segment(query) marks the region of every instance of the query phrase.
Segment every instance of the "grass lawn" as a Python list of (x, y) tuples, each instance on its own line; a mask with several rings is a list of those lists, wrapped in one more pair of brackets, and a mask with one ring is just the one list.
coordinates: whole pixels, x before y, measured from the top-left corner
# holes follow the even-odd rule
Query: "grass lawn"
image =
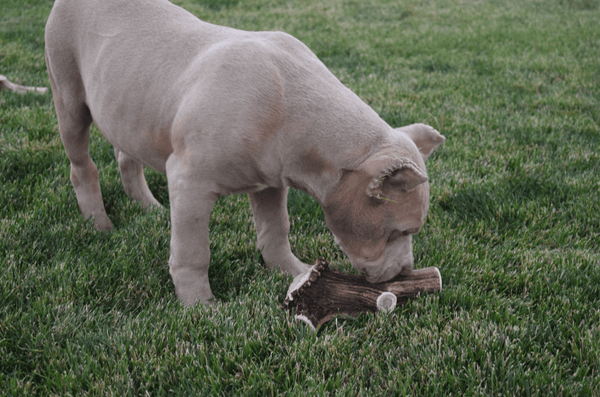
[[(292, 277), (265, 270), (256, 243), (247, 195), (235, 195), (219, 199), (211, 217), (211, 284), (219, 302), (215, 307), (182, 308), (175, 298), (167, 264), (169, 252), (169, 210), (146, 213), (124, 194), (112, 148), (94, 127), (90, 151), (98, 167), (107, 211), (116, 228), (112, 233), (97, 232), (79, 213), (50, 95), (0, 93), (0, 395), (113, 395), (117, 396), (196, 395), (364, 395), (600, 396), (600, 1), (596, 0), (393, 0), (178, 0), (174, 1), (208, 22), (249, 30), (283, 30), (305, 42), (341, 80), (394, 127), (421, 121), (435, 126), (448, 140), (428, 159), (432, 203), (426, 224), (415, 240), (416, 267), (439, 266), (445, 291), (414, 300), (393, 312), (332, 321), (315, 334), (295, 323), (280, 307)], [(53, 3), (49, 0), (0, 0), (0, 72), (16, 83), (50, 87), (44, 63), (44, 25)], [(291, 249), (308, 264), (323, 255), (336, 268), (351, 272), (349, 262), (335, 245), (317, 203), (303, 192), (290, 192)], [(166, 176), (147, 169), (147, 181), (158, 200), (169, 208)]]

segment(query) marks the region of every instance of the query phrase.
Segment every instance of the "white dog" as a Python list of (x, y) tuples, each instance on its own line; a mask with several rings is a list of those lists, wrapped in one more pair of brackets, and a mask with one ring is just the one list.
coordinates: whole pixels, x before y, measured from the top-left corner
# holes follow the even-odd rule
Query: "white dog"
[(429, 207), (429, 188), (424, 161), (445, 139), (434, 129), (421, 123), (393, 130), (373, 110), (343, 85), (303, 43), (282, 32), (248, 32), (209, 24), (165, 0), (56, 0), (45, 29), (46, 58), (62, 141), (71, 164), (70, 176), (83, 217), (93, 217), (97, 229), (113, 229), (103, 205), (97, 169), (88, 151), (89, 127), (93, 121), (114, 148), (126, 193), (146, 207), (160, 206), (149, 190), (141, 168), (145, 165), (167, 173), (171, 212), (171, 241), (170, 272), (179, 298), (185, 305), (208, 302), (213, 296), (208, 280), (209, 252), (209, 215), (217, 197), (242, 191), (249, 194), (258, 237), (257, 245), (268, 265), (296, 276), (310, 268), (292, 254), (288, 238), (289, 226), (286, 201), (289, 186), (307, 192), (322, 205), (328, 226), (355, 269), (365, 272), (370, 282), (381, 282), (413, 271), (412, 235), (421, 229)]

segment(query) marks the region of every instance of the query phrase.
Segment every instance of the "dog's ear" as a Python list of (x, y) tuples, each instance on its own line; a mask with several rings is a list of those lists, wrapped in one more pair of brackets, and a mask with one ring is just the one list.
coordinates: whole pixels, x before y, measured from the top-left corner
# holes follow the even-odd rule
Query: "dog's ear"
[(410, 159), (405, 157), (395, 158), (377, 158), (368, 160), (360, 167), (371, 176), (366, 192), (368, 196), (386, 199), (385, 195), (388, 190), (400, 189), (402, 191), (409, 191), (426, 182), (428, 179), (425, 173)]
[(395, 130), (405, 133), (416, 145), (420, 152), (423, 160), (427, 160), (436, 147), (445, 142), (446, 138), (431, 126), (423, 124), (413, 124), (408, 126), (397, 128)]

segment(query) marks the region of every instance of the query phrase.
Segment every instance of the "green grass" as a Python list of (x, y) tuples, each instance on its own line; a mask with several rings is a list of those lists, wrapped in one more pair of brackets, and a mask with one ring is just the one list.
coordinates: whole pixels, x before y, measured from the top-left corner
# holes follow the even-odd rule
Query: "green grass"
[[(263, 269), (246, 195), (219, 199), (211, 219), (211, 283), (219, 302), (215, 307), (184, 309), (177, 303), (168, 271), (169, 210), (146, 213), (124, 195), (111, 147), (94, 128), (91, 153), (99, 168), (107, 211), (116, 226), (114, 233), (99, 233), (79, 215), (50, 95), (0, 93), (0, 395), (289, 395), (433, 395), (600, 396), (600, 2), (596, 0), (499, 1), (275, 0), (177, 0), (179, 4), (209, 22), (250, 30), (284, 30), (306, 43), (338, 77), (394, 127), (420, 121), (433, 125), (449, 139), (428, 161), (432, 204), (426, 225), (415, 240), (416, 267), (439, 266), (445, 286), (444, 292), (422, 297), (390, 313), (332, 321), (313, 335), (302, 325), (296, 325), (280, 307), (291, 278)], [(0, 74), (24, 85), (49, 86), (43, 55), (43, 29), (53, 1), (2, 0), (0, 19)], [(289, 200), (292, 250), (308, 264), (323, 255), (336, 267), (349, 272), (349, 263), (333, 242), (316, 201), (294, 190)], [(147, 170), (148, 183), (159, 201), (168, 206), (166, 176)]]

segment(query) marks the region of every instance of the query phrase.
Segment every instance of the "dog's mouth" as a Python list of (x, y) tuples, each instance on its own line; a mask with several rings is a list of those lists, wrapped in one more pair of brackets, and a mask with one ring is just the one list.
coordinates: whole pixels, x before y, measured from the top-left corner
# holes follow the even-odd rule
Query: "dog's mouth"
[(402, 268), (394, 264), (387, 264), (386, 266), (385, 260), (386, 256), (385, 253), (382, 253), (381, 258), (377, 260), (377, 263), (369, 264), (369, 268), (365, 269), (366, 276), (366, 280), (371, 283), (379, 283), (388, 281), (392, 279), (399, 274)]
[(366, 274), (367, 281), (374, 283), (388, 280), (380, 280), (384, 277), (385, 269), (383, 265), (385, 262), (386, 257), (386, 253), (382, 252), (376, 260), (372, 261), (358, 261), (353, 258), (349, 256), (353, 268)]

